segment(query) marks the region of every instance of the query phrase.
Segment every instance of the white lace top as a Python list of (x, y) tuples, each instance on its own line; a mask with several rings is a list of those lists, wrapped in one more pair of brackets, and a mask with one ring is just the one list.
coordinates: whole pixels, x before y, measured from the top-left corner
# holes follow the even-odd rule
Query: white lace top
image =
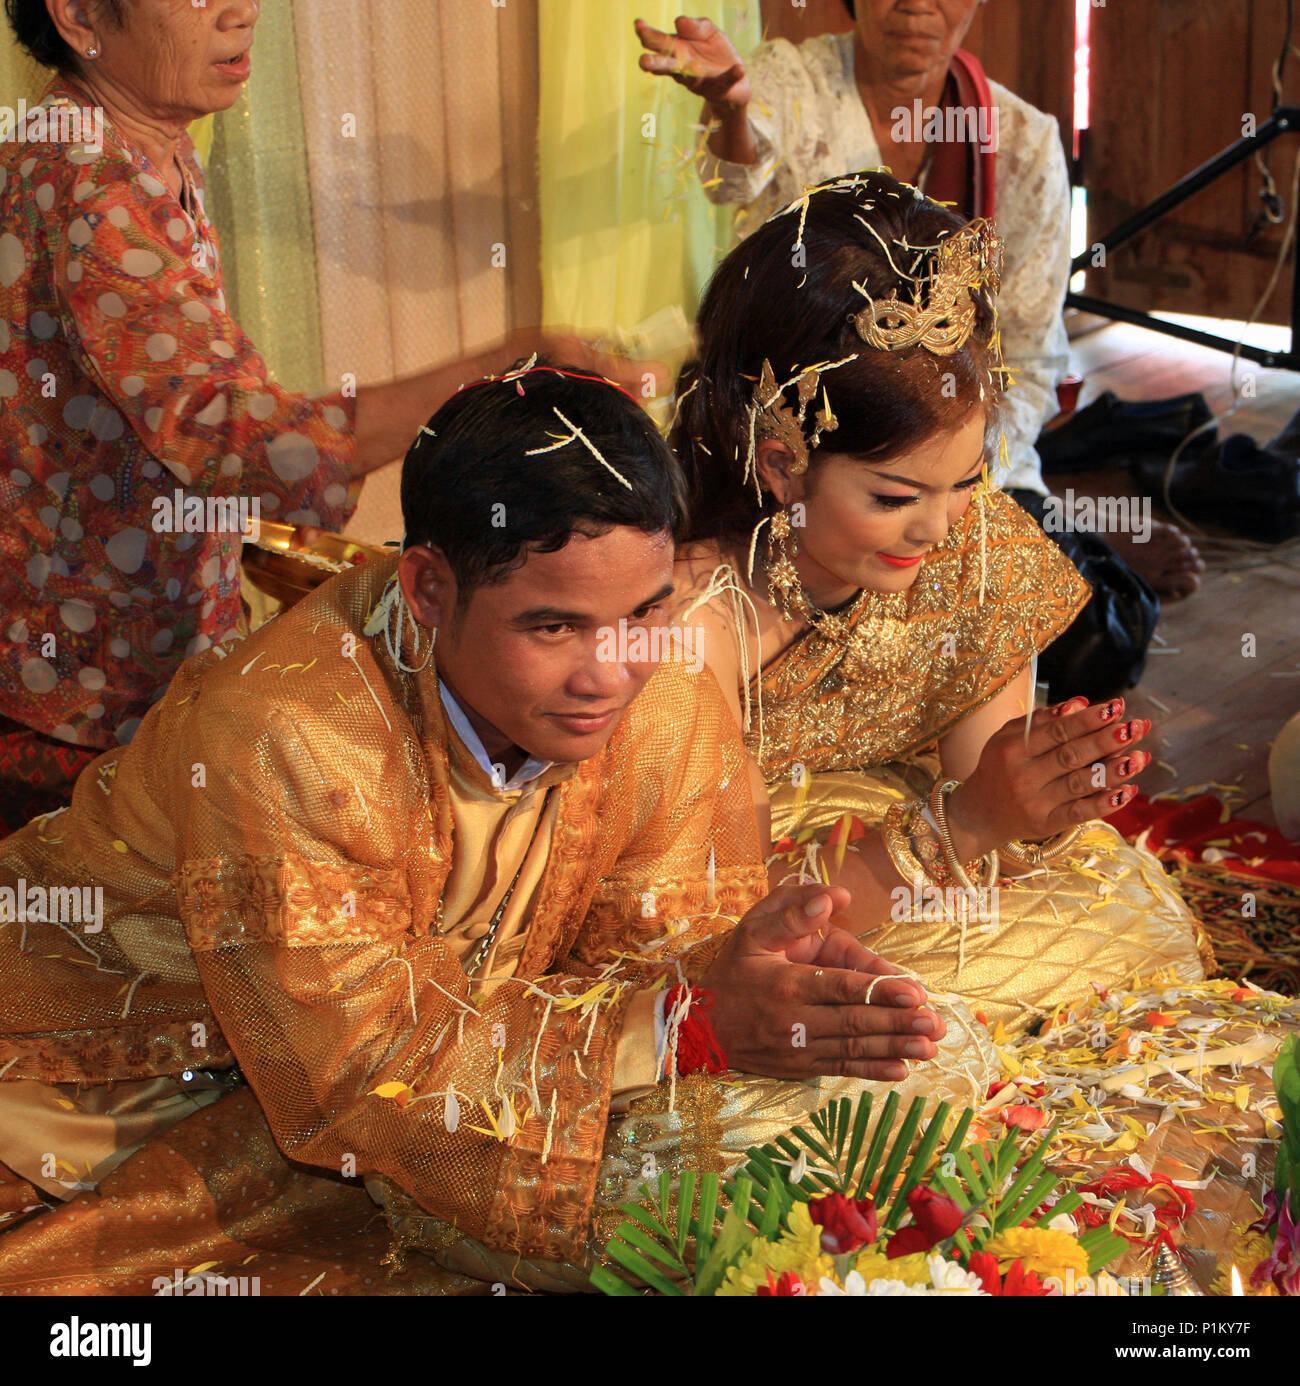
[[(1070, 189), (1057, 122), (997, 83), (989, 82), (998, 114), (996, 165), (996, 224), (1005, 241), (1005, 272), (998, 306), (1004, 356), (1016, 379), (1002, 406), (1001, 418), (1008, 448), (1009, 472), (993, 474), (1003, 487), (1045, 491), (1034, 443), (1044, 423), (1057, 413), (1055, 385), (1068, 366), (1068, 344), (1061, 311), (1069, 275)], [(736, 219), (742, 237), (801, 194), (803, 188), (882, 163), (881, 151), (855, 81), (853, 34), (817, 36), (797, 46), (782, 38), (761, 46), (746, 65), (754, 94), (749, 113), (759, 153), (753, 166), (717, 159), (707, 151), (697, 166), (708, 197), (717, 204), (744, 204)]]

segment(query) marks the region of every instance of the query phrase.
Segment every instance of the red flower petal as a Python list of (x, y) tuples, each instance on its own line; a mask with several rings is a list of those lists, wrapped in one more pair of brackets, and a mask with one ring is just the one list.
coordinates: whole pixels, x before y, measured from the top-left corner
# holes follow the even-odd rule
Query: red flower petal
[(989, 1251), (979, 1251), (971, 1254), (966, 1268), (978, 1276), (986, 1293), (994, 1296), (1003, 1294), (1001, 1281), (998, 1270), (998, 1259)]
[(1014, 1104), (1001, 1109), (998, 1115), (1007, 1127), (1014, 1127), (1027, 1132), (1037, 1131), (1048, 1125), (1050, 1120), (1049, 1115), (1038, 1108), (1026, 1105)]
[(951, 1198), (922, 1186), (909, 1191), (906, 1201), (916, 1224), (930, 1239), (933, 1244), (953, 1236), (964, 1219), (963, 1209)]
[(890, 1239), (886, 1248), (886, 1259), (895, 1259), (918, 1252), (928, 1252), (935, 1245), (935, 1239), (930, 1238), (919, 1226), (911, 1225), (896, 1232)]

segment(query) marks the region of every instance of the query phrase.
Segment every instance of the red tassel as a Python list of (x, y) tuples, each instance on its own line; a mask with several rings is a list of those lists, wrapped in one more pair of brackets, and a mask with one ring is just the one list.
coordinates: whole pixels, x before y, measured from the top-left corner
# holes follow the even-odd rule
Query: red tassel
[(677, 1072), (680, 1077), (697, 1072), (724, 1073), (728, 1070), (727, 1061), (718, 1043), (711, 1024), (704, 1013), (714, 1005), (714, 996), (708, 991), (676, 985), (668, 990), (665, 1001), (665, 1017), (672, 1014), (683, 989), (689, 993), (688, 1011), (677, 1030)]

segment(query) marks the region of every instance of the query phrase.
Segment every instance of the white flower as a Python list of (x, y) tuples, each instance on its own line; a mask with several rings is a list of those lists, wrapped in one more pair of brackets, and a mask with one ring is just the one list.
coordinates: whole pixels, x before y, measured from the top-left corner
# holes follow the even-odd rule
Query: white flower
[(865, 1281), (859, 1272), (853, 1270), (848, 1273), (843, 1288), (835, 1280), (825, 1277), (820, 1278), (819, 1289), (821, 1294), (836, 1296), (862, 1296), (867, 1293)]
[(913, 1296), (930, 1294), (929, 1288), (922, 1285), (909, 1285), (899, 1280), (874, 1279), (868, 1284), (860, 1273), (855, 1270), (848, 1273), (843, 1288), (833, 1280), (824, 1277), (820, 1280), (819, 1289), (821, 1294), (835, 1296)]
[(976, 1274), (962, 1267), (959, 1263), (936, 1256), (930, 1256), (927, 1261), (932, 1285), (936, 1291), (952, 1293), (968, 1293), (984, 1296), (985, 1292), (982, 1287), (982, 1281)]
[(1068, 1214), (1056, 1214), (1046, 1225), (1049, 1230), (1062, 1231), (1075, 1236), (1078, 1232), (1078, 1227), (1073, 1217)]

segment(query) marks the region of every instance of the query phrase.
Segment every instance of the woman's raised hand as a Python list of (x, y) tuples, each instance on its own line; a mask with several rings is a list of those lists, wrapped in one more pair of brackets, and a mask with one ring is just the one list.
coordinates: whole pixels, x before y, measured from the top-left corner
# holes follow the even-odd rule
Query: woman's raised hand
[(636, 34), (647, 51), (640, 56), (640, 66), (645, 72), (668, 75), (716, 108), (734, 108), (747, 106), (751, 98), (750, 84), (739, 55), (724, 33), (709, 20), (679, 16), (675, 21), (676, 34), (667, 34), (639, 19), (635, 21)]
[(1009, 721), (985, 746), (975, 771), (949, 799), (949, 821), (958, 854), (979, 855), (1014, 839), (1039, 840), (1063, 832), (1078, 824), (1114, 813), (1137, 793), (1136, 786), (1124, 783), (1148, 767), (1154, 757), (1137, 747), (1152, 725), (1147, 719), (1125, 720), (1122, 697), (1092, 707), (1081, 697), (1034, 713), (1026, 739), (1024, 719)]

